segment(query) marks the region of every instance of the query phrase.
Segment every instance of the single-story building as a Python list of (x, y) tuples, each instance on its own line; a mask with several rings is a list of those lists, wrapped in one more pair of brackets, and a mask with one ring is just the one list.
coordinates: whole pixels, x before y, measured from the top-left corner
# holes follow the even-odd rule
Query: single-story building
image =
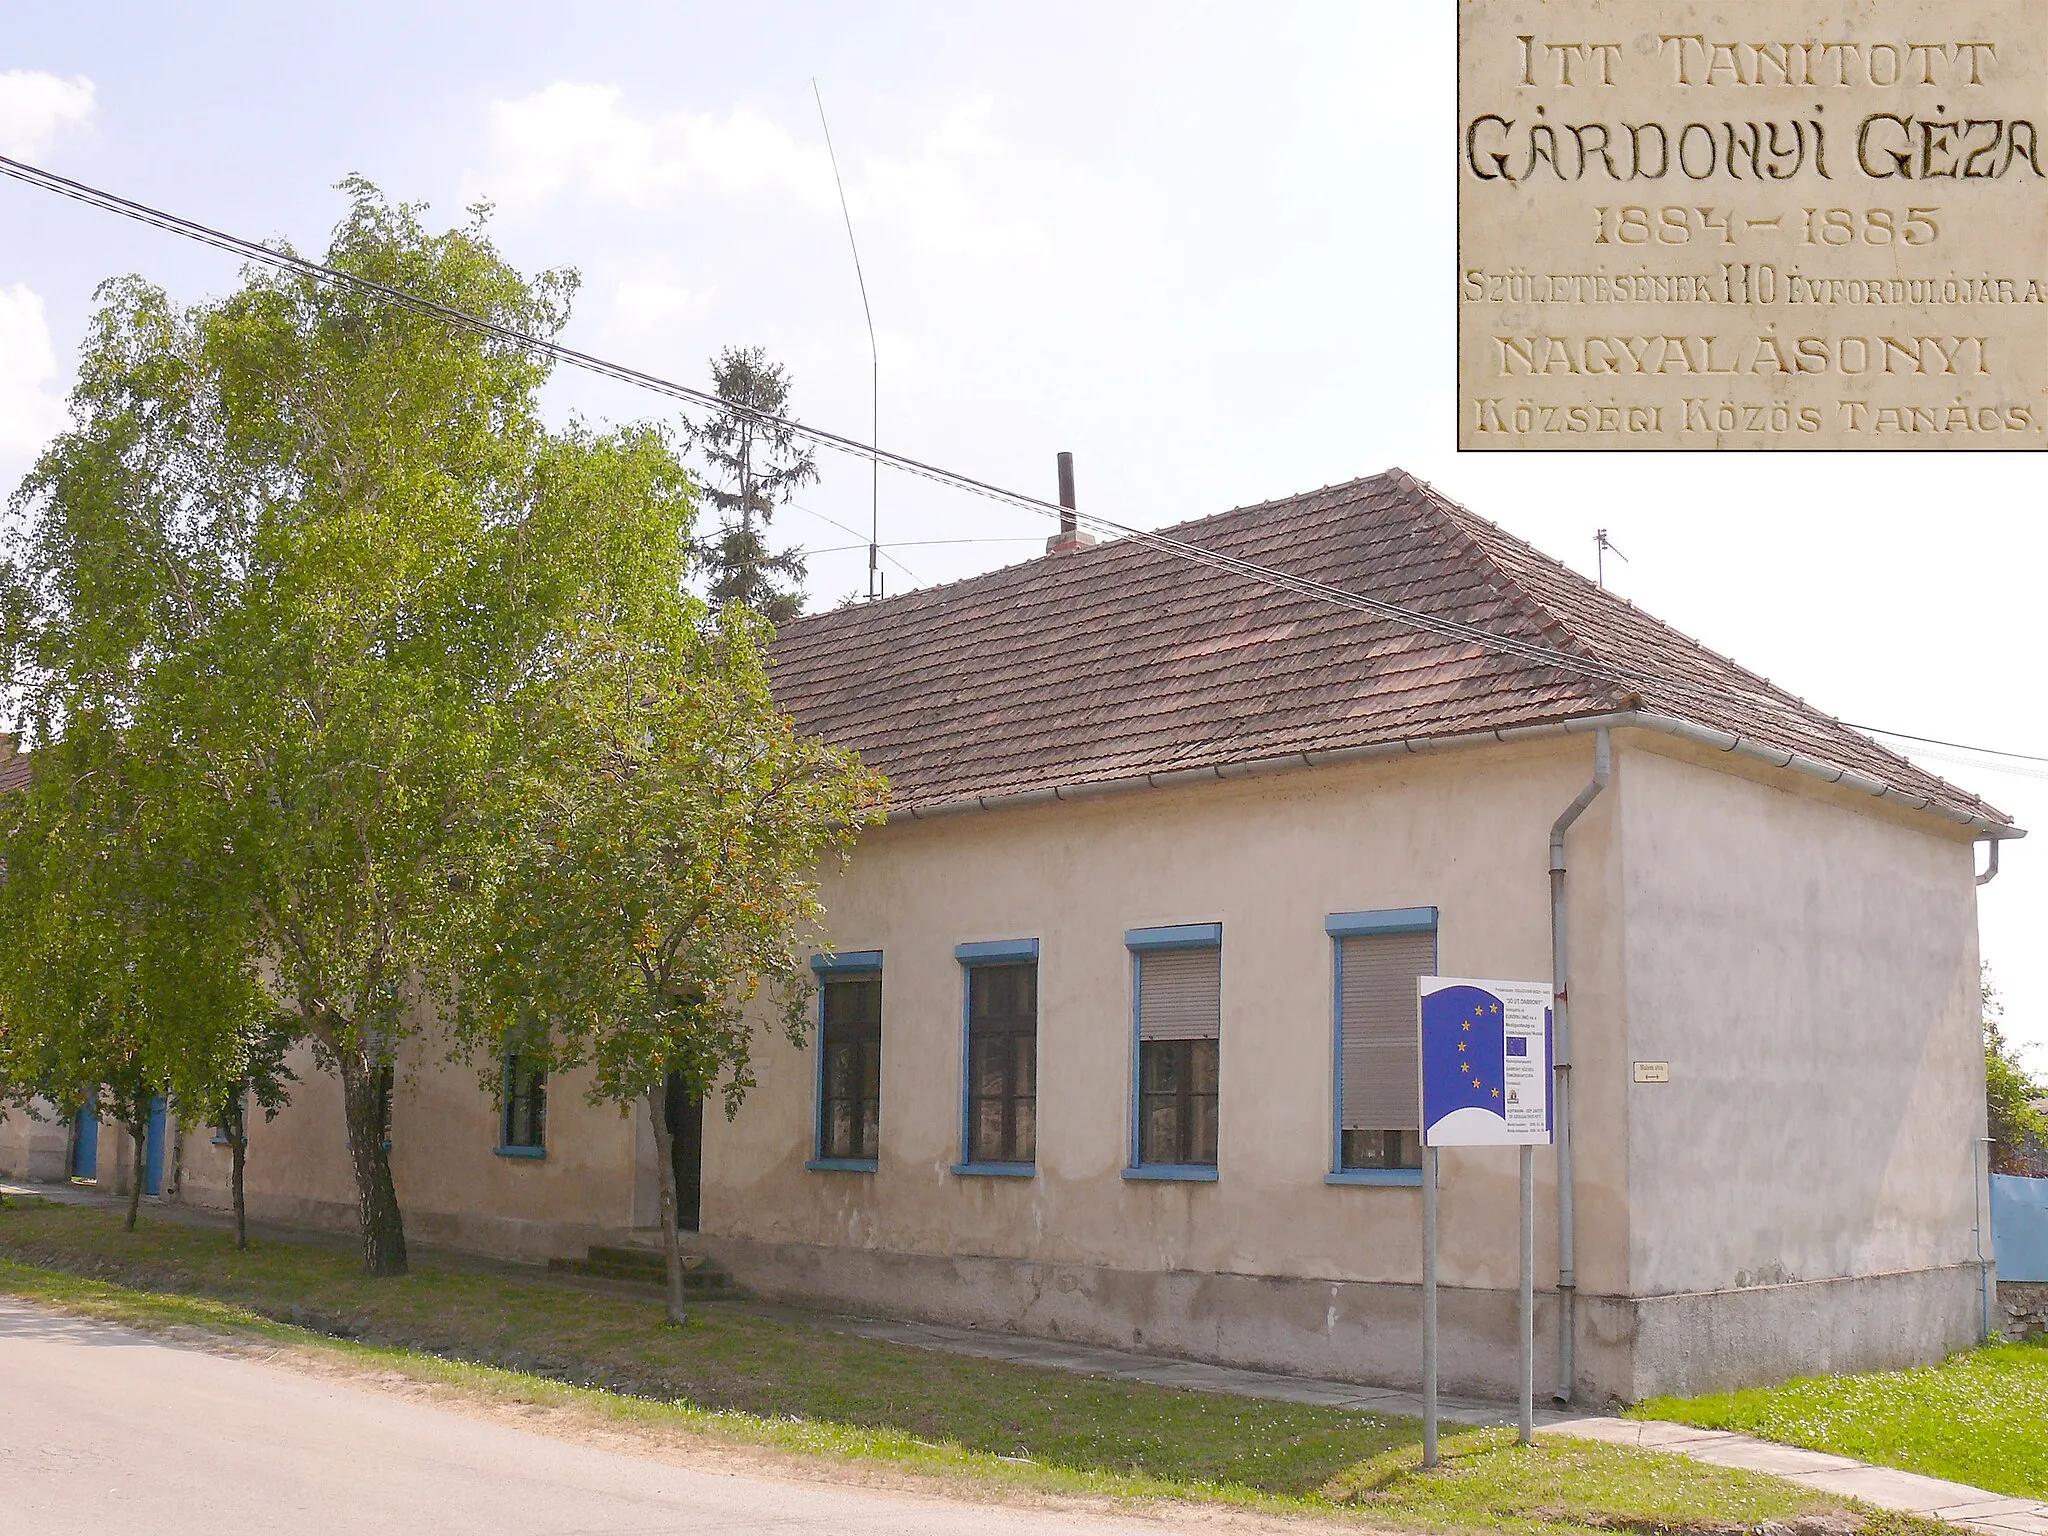
[[(857, 750), (892, 781), (891, 815), (826, 882), (818, 1041), (800, 1052), (763, 1026), (757, 1085), (733, 1120), (675, 1107), (695, 1242), (743, 1284), (766, 1295), (1378, 1383), (1417, 1379), (1422, 1254), (1414, 979), (1423, 974), (1558, 980), (1569, 1034), (1557, 1057), (1571, 1148), (1538, 1152), (1539, 1378), (1594, 1401), (1932, 1360), (1981, 1336), (1986, 1299), (1975, 842), (2021, 836), (2005, 815), (1670, 628), (1399, 471), (1166, 529), (1166, 540), (1056, 538), (1045, 556), (964, 581), (794, 620), (776, 644), (776, 694), (802, 727)], [(653, 1137), (642, 1123), (513, 1069), (497, 1097), (423, 1044), (395, 1082), (391, 1145), (409, 1230), (421, 1238), (540, 1258), (646, 1235), (656, 1216)], [(1448, 1388), (1503, 1393), (1514, 1383), (1517, 1157), (1507, 1148), (1447, 1150), (1440, 1178), (1443, 1377)], [(249, 1204), (257, 1216), (348, 1225), (355, 1201), (332, 1080), (309, 1077), (277, 1123), (253, 1127)], [(203, 1132), (178, 1138), (182, 1198), (224, 1203), (228, 1155)]]

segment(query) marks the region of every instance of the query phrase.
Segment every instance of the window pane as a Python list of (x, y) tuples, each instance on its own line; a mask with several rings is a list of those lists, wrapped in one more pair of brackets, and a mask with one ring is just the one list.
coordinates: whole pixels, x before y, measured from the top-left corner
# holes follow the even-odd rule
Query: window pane
[(1142, 1089), (1149, 1094), (1174, 1092), (1178, 1086), (1180, 1052), (1176, 1049), (1178, 1041), (1143, 1041), (1140, 1048)]
[(1013, 1092), (1022, 1097), (1034, 1097), (1036, 1084), (1035, 1075), (1035, 1033), (1013, 1037), (1012, 1044), (1014, 1063)]
[(1188, 1041), (1190, 1049), (1190, 1088), (1194, 1093), (1212, 1095), (1219, 1092), (1219, 1041), (1212, 1039)]
[(857, 1155), (864, 1158), (876, 1158), (878, 1154), (879, 1099), (870, 1097), (860, 1101), (860, 1131)]
[(854, 1120), (854, 1102), (836, 1099), (827, 1102), (827, 1130), (824, 1149), (825, 1156), (839, 1158), (855, 1156), (856, 1135)]
[(824, 1017), (828, 1032), (845, 1028), (875, 1028), (880, 1025), (880, 976), (870, 974), (828, 979), (824, 986)]
[(970, 1080), (971, 1092), (977, 1096), (1000, 1099), (1007, 1091), (1006, 1054), (1011, 1042), (1005, 1037), (977, 1039), (973, 1044)]
[(1217, 1160), (1218, 1134), (1218, 1098), (1214, 1095), (1195, 1094), (1190, 1096), (1190, 1125), (1185, 1160), (1191, 1164), (1214, 1165)]
[(1019, 1098), (1014, 1106), (1015, 1139), (1010, 1155), (1010, 1160), (1021, 1162), (1035, 1161), (1035, 1098)]
[(1142, 1163), (1170, 1164), (1179, 1162), (1179, 1120), (1177, 1095), (1145, 1094), (1142, 1101), (1142, 1127), (1140, 1155)]
[(974, 1023), (993, 1023), (1029, 1027), (1035, 1015), (1035, 963), (972, 966), (969, 970), (970, 1020)]
[(972, 1156), (975, 1161), (994, 1162), (1008, 1160), (1003, 1143), (1003, 1101), (999, 1098), (976, 1099), (972, 1105), (973, 1117)]
[(825, 1055), (824, 1072), (824, 1089), (827, 1099), (839, 1099), (851, 1096), (855, 1089), (855, 1063), (856, 1047), (852, 1042), (827, 1044)]
[(1343, 1168), (1350, 1169), (1420, 1168), (1422, 1160), (1419, 1133), (1411, 1131), (1345, 1130), (1342, 1137)]

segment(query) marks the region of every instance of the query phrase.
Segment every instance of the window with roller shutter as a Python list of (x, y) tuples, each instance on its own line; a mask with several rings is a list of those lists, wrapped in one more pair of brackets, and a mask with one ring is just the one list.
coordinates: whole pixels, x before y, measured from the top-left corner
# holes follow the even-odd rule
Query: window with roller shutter
[(1417, 1169), (1421, 1166), (1417, 1005), (1417, 977), (1436, 973), (1435, 909), (1408, 909), (1394, 912), (1346, 914), (1331, 918), (1327, 926), (1336, 942), (1337, 996), (1336, 1110), (1338, 1171)]
[(1180, 928), (1132, 930), (1125, 938), (1133, 953), (1136, 978), (1137, 1052), (1133, 1167), (1213, 1169), (1217, 1161), (1220, 1090), (1220, 925), (1192, 925)]

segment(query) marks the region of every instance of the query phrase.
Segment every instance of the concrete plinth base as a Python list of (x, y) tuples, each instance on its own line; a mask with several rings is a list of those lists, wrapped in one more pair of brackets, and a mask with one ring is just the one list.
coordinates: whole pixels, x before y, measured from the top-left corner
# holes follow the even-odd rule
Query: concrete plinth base
[[(765, 1243), (706, 1235), (692, 1240), (753, 1294), (810, 1304), (1125, 1348), (1263, 1370), (1407, 1388), (1420, 1382), (1419, 1286), (1190, 1272), (1132, 1272), (1092, 1266)], [(1799, 1375), (1931, 1364), (1980, 1337), (1982, 1298), (1975, 1264), (1882, 1275), (1655, 1297), (1580, 1296), (1577, 1304), (1574, 1401), (1591, 1404), (1773, 1383)], [(1501, 1400), (1516, 1391), (1516, 1298), (1511, 1291), (1447, 1287), (1439, 1292), (1441, 1387), (1446, 1391)], [(1535, 1373), (1545, 1399), (1556, 1386), (1556, 1295), (1537, 1295)]]
[(1658, 1395), (1691, 1395), (1773, 1383), (1801, 1376), (1893, 1369), (1937, 1363), (1954, 1351), (1979, 1342), (1984, 1332), (1983, 1276), (1978, 1264), (1968, 1263), (1921, 1270), (1634, 1299), (1635, 1340), (1631, 1378), (1625, 1396), (1632, 1401)]

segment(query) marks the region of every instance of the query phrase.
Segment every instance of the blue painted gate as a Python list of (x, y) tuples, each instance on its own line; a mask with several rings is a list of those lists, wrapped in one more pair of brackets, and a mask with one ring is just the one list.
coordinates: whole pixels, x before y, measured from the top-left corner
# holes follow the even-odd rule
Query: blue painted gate
[(146, 1132), (143, 1193), (153, 1197), (161, 1196), (163, 1188), (163, 1170), (167, 1123), (167, 1104), (163, 1096), (151, 1100)]
[(2048, 1179), (1996, 1174), (1990, 1176), (1990, 1211), (1998, 1279), (2011, 1282), (2048, 1282)]
[(99, 1125), (94, 1101), (89, 1098), (74, 1116), (72, 1142), (71, 1177), (89, 1180), (97, 1177), (97, 1149)]

